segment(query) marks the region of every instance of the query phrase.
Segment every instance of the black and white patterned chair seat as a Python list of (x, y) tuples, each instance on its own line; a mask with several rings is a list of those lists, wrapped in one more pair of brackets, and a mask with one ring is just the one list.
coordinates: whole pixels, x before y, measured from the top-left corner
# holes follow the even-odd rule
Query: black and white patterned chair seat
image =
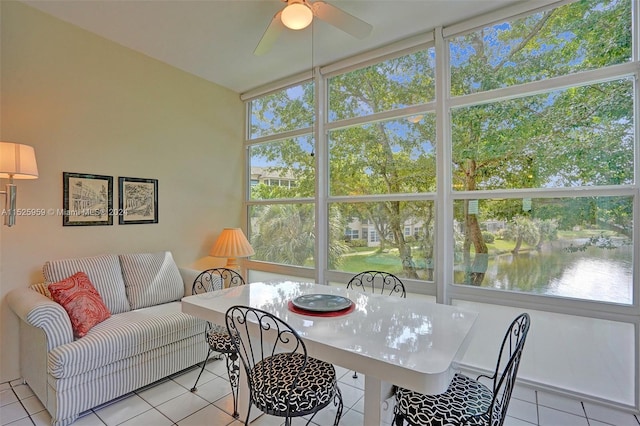
[(211, 329), (207, 332), (206, 339), (211, 349), (217, 352), (222, 353), (231, 353), (236, 352), (232, 342), (229, 334), (226, 328), (218, 325), (217, 324), (213, 324)]
[(291, 403), (290, 416), (298, 416), (305, 415), (327, 406), (333, 399), (337, 391), (337, 384), (335, 370), (332, 364), (313, 358), (308, 356), (305, 368), (298, 377), (298, 382), (295, 389), (289, 389), (296, 373), (304, 361), (304, 355), (297, 353), (283, 353), (274, 355), (256, 364), (252, 371), (252, 382), (251, 386), (255, 405), (267, 414), (285, 416), (287, 409), (287, 403)]
[(498, 418), (491, 419), (491, 414), (488, 410), (493, 397), (492, 391), (480, 382), (461, 374), (456, 374), (445, 393), (437, 395), (426, 395), (399, 387), (396, 392), (396, 409), (404, 419), (412, 425), (429, 426), (458, 426), (462, 425), (469, 426), (486, 426), (500, 423)]

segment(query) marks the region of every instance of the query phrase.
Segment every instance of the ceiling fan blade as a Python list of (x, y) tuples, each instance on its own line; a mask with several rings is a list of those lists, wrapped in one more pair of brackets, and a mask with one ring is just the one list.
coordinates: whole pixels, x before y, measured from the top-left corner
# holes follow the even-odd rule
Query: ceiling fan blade
[(281, 12), (277, 12), (274, 16), (271, 22), (267, 28), (260, 41), (254, 51), (254, 55), (259, 56), (264, 54), (268, 52), (271, 48), (282, 31), (284, 27), (284, 25), (281, 20)]
[(311, 6), (315, 16), (324, 21), (359, 39), (363, 39), (369, 35), (373, 27), (368, 23), (334, 6), (323, 1), (315, 1)]

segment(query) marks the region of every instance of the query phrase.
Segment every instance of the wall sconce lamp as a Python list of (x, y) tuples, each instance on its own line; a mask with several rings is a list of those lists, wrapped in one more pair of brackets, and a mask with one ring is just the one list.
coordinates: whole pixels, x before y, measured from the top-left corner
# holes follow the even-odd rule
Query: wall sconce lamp
[(5, 217), (4, 224), (10, 227), (15, 224), (16, 216), (16, 209), (17, 187), (13, 183), (13, 179), (38, 179), (38, 172), (34, 148), (27, 145), (10, 142), (0, 142), (0, 178), (8, 178), (9, 182), (6, 186), (6, 190), (0, 193), (5, 195), (5, 207), (8, 211)]
[(222, 232), (211, 249), (209, 255), (215, 257), (227, 257), (227, 261), (226, 268), (237, 270), (238, 267), (237, 258), (242, 257), (247, 257), (255, 254), (255, 253), (249, 242), (240, 228), (224, 228)]

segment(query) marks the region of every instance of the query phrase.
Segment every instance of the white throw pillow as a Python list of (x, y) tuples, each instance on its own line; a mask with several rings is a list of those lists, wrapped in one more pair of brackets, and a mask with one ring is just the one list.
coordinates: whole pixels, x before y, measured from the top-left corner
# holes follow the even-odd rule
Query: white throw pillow
[(184, 285), (178, 268), (171, 253), (167, 252), (149, 253), (125, 254), (119, 256), (128, 301), (131, 309), (138, 309), (179, 300), (184, 296)]
[(116, 255), (100, 255), (102, 256), (47, 261), (43, 268), (43, 273), (47, 284), (61, 281), (79, 272), (84, 272), (95, 287), (107, 307), (112, 314), (131, 311), (127, 297), (119, 260)]

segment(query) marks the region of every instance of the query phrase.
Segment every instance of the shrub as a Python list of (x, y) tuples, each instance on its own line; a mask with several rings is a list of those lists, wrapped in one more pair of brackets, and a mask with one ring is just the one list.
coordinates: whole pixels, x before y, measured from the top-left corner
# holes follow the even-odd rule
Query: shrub
[(483, 234), (482, 235), (485, 243), (493, 243), (495, 239), (495, 235), (490, 232), (486, 231), (481, 233)]

